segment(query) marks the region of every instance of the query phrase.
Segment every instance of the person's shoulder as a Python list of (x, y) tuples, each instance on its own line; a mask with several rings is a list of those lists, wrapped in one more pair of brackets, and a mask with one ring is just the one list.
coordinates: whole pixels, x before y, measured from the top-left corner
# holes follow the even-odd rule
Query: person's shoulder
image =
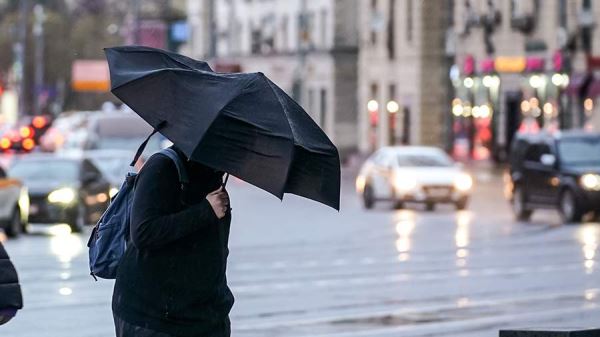
[(170, 173), (176, 173), (176, 167), (170, 158), (163, 154), (157, 153), (152, 154), (144, 164), (140, 172), (140, 174), (144, 173), (148, 174), (149, 172), (162, 174), (166, 171)]

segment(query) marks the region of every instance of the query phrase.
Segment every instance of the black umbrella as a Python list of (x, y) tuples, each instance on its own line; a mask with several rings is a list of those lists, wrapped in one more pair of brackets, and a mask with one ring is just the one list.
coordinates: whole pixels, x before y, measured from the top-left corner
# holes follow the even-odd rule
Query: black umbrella
[(128, 46), (105, 49), (110, 71), (112, 92), (150, 124), (180, 148), (189, 158), (219, 170), (225, 171), (269, 192), (282, 199), (284, 193), (291, 193), (321, 202), (339, 210), (340, 180), (340, 163), (337, 149), (310, 116), (289, 96), (262, 73), (240, 73), (226, 74), (213, 72), (207, 64), (181, 55), (147, 47)]

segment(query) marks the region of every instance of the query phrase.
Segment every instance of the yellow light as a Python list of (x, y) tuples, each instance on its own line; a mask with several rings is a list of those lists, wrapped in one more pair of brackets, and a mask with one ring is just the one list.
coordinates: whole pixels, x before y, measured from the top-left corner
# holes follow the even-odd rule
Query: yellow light
[(529, 80), (529, 83), (531, 87), (535, 88), (539, 88), (543, 87), (546, 83), (545, 77), (542, 75), (532, 75)]
[(23, 149), (27, 150), (28, 151), (33, 149), (35, 145), (35, 144), (34, 140), (30, 138), (27, 138), (22, 141), (22, 145)]
[(370, 100), (369, 102), (368, 100), (367, 107), (368, 111), (373, 112), (377, 111), (379, 109), (379, 105), (377, 101), (375, 100)]
[(471, 116), (472, 110), (471, 106), (469, 105), (465, 105), (463, 108), (463, 115), (464, 117), (468, 117)]
[(457, 98), (454, 98), (452, 101), (452, 105), (454, 106), (459, 105), (462, 103), (461, 99)]
[(6, 137), (2, 137), (0, 140), (0, 148), (3, 149), (7, 149), (12, 145), (11, 141), (7, 138)]
[(523, 112), (527, 112), (531, 109), (531, 105), (530, 105), (529, 101), (525, 100), (521, 102), (521, 109)]
[(356, 179), (355, 185), (357, 193), (362, 193), (366, 184), (366, 180), (365, 176), (361, 175), (358, 175)]
[(473, 117), (478, 118), (480, 117), (480, 107), (478, 106), (474, 106), (471, 111), (471, 112), (473, 116)]
[(106, 193), (98, 193), (96, 197), (96, 201), (99, 203), (103, 203), (107, 201), (108, 199), (108, 197)]
[(600, 190), (600, 175), (596, 174), (584, 174), (581, 178), (580, 180), (583, 187), (588, 190), (593, 190), (597, 191)]
[(474, 82), (472, 78), (470, 77), (466, 77), (463, 82), (463, 85), (467, 88), (472, 88), (474, 84)]
[(491, 76), (487, 75), (485, 77), (484, 75), (482, 82), (484, 86), (489, 88), (490, 87), (492, 86), (494, 81), (493, 81)]
[(470, 175), (466, 174), (467, 173), (462, 173), (455, 179), (454, 186), (458, 191), (464, 192), (468, 191), (472, 188), (473, 184), (473, 180)]
[(481, 104), (479, 113), (481, 118), (489, 118), (491, 114), (491, 110), (489, 106), (487, 105), (482, 105)]
[(388, 112), (391, 113), (395, 113), (399, 111), (399, 107), (398, 103), (392, 100), (388, 102), (386, 106)]
[(549, 103), (545, 103), (543, 107), (544, 114), (548, 116), (552, 116), (554, 109), (552, 104), (548, 102)]
[(483, 78), (482, 82), (484, 86), (488, 88), (495, 87), (499, 86), (500, 82), (500, 80), (497, 76), (487, 75)]
[(48, 196), (48, 201), (52, 203), (57, 203), (68, 204), (74, 201), (75, 197), (75, 192), (73, 189), (69, 188), (62, 188), (51, 192)]
[(590, 98), (586, 98), (584, 101), (584, 106), (585, 110), (589, 111), (593, 110), (593, 100)]
[(539, 106), (539, 101), (536, 97), (532, 97), (531, 99), (530, 97), (530, 104), (532, 108), (538, 108)]
[(556, 73), (554, 74), (553, 74), (551, 79), (552, 83), (556, 86), (562, 86), (563, 84), (563, 76), (560, 74)]
[(463, 106), (459, 104), (452, 106), (452, 111), (453, 115), (458, 116), (462, 115), (463, 113)]

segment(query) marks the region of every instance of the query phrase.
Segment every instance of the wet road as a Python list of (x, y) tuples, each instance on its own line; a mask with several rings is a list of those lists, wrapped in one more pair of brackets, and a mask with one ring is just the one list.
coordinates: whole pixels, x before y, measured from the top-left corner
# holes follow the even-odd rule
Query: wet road
[[(550, 211), (535, 213), (531, 223), (515, 223), (502, 196), (500, 177), (481, 169), (477, 172), (478, 184), (469, 211), (456, 212), (450, 207), (440, 207), (433, 213), (418, 208), (394, 211), (387, 205), (379, 205), (375, 211), (365, 212), (353, 192), (350, 178), (345, 181), (341, 213), (296, 197), (287, 197), (283, 203), (265, 193), (233, 180), (230, 187), (234, 213), (228, 278), (237, 300), (232, 314), (233, 336), (323, 336), (339, 337), (444, 336), (496, 336), (499, 328), (533, 326), (600, 326), (600, 271), (596, 255), (600, 236), (600, 224), (560, 225), (558, 215)], [(0, 336), (21, 337), (45, 336), (50, 337), (101, 337), (114, 335), (110, 308), (112, 281), (101, 280), (96, 282), (88, 275), (86, 242), (88, 233), (81, 236), (64, 233), (58, 227), (53, 234), (31, 235), (7, 242), (7, 248), (17, 266), (23, 284), (26, 307), (15, 320), (0, 329)]]

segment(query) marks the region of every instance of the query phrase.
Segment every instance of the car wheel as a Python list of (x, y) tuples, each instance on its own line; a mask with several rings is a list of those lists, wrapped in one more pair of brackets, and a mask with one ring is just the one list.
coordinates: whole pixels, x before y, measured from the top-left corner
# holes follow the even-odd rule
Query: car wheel
[(83, 205), (83, 201), (80, 201), (75, 215), (73, 217), (69, 225), (73, 233), (80, 233), (82, 232), (85, 225), (85, 208)]
[(512, 209), (514, 213), (517, 220), (522, 221), (527, 221), (531, 218), (532, 210), (528, 209), (526, 205), (526, 197), (521, 187), (515, 186), (513, 194), (512, 203)]
[(581, 222), (583, 216), (583, 212), (577, 203), (574, 193), (569, 189), (565, 189), (561, 194), (560, 198), (559, 211), (561, 215), (562, 219), (564, 223), (576, 223)]
[(468, 202), (468, 198), (465, 197), (458, 200), (455, 204), (455, 208), (458, 210), (462, 210), (466, 209)]
[(6, 228), (6, 233), (8, 237), (17, 237), (21, 232), (22, 226), (21, 221), (20, 212), (18, 207), (14, 207), (16, 208), (12, 211), (11, 216), (9, 220), (8, 225)]
[(427, 202), (426, 205), (426, 210), (429, 211), (433, 211), (435, 208), (435, 203), (431, 202)]
[(367, 209), (371, 209), (373, 208), (375, 203), (374, 196), (373, 188), (369, 185), (366, 185), (363, 192), (363, 203), (365, 208)]

